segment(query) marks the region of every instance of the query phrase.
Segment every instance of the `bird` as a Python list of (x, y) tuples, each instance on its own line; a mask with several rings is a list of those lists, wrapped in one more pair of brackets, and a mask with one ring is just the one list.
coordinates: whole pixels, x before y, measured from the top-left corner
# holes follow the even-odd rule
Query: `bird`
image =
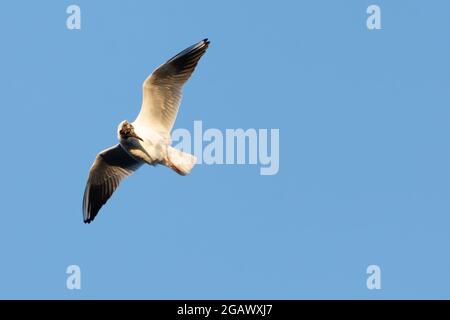
[(84, 191), (82, 209), (84, 223), (91, 223), (96, 217), (102, 207), (110, 198), (122, 180), (130, 176), (143, 165), (147, 164), (152, 166), (161, 165), (167, 166), (180, 175), (186, 175), (190, 173), (196, 162), (197, 158), (193, 155), (179, 150), (172, 147), (170, 134), (176, 118), (182, 98), (182, 88), (194, 71), (199, 61), (208, 49), (210, 42), (207, 38), (178, 53), (166, 62), (155, 69), (143, 82), (143, 93), (141, 109), (136, 119), (132, 122), (125, 120), (119, 123), (117, 130), (117, 144), (98, 153), (90, 169)]

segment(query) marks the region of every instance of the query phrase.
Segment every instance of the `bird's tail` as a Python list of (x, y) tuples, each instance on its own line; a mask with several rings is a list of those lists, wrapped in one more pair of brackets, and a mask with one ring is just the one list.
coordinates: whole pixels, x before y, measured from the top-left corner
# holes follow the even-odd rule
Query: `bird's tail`
[(165, 164), (181, 175), (185, 175), (189, 174), (196, 163), (197, 159), (195, 156), (181, 151), (172, 147), (168, 147), (168, 157)]

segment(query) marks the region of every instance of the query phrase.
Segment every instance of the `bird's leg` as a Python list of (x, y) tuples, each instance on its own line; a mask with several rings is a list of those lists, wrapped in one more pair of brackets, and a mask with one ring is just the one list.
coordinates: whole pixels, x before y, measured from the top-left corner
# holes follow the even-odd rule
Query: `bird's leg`
[(173, 164), (170, 160), (168, 156), (165, 160), (166, 163), (165, 164), (176, 172), (181, 175), (185, 175), (184, 174), (175, 164)]

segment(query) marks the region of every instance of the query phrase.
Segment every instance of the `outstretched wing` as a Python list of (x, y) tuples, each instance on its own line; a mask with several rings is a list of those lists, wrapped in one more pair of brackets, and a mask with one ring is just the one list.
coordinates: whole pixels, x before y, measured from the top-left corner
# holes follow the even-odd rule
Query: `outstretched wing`
[(205, 52), (209, 45), (209, 41), (205, 39), (198, 43), (184, 50), (159, 67), (144, 81), (143, 88), (143, 100), (141, 109), (139, 114), (135, 121), (139, 125), (148, 126), (155, 130), (166, 133), (170, 132), (174, 124), (181, 100), (182, 96), (182, 88), (193, 72), (198, 62)]
[(106, 203), (123, 179), (129, 176), (141, 166), (142, 162), (138, 161), (133, 158), (118, 144), (99, 153), (96, 158), (90, 170), (89, 175), (84, 194), (83, 201), (83, 217), (85, 223), (89, 223), (94, 220), (101, 207)]

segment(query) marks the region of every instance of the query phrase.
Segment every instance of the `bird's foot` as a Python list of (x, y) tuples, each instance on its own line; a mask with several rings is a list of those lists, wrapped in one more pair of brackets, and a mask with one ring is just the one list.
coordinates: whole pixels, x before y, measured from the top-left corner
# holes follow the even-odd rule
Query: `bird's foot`
[(169, 167), (179, 174), (181, 175), (185, 175), (177, 166), (170, 161), (170, 159), (167, 159), (166, 162), (168, 167)]

